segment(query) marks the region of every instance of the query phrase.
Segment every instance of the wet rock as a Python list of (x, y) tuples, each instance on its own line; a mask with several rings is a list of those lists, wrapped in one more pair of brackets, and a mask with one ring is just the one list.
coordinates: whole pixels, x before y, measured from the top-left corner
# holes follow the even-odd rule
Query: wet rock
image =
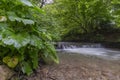
[(8, 68), (8, 67), (4, 65), (0, 65), (0, 80), (7, 80), (11, 78), (14, 74), (14, 72)]

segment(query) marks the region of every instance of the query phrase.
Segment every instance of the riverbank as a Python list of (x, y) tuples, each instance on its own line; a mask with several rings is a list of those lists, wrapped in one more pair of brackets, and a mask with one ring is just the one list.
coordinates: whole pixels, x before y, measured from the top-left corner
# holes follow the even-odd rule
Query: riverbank
[(93, 56), (86, 56), (79, 54), (67, 54), (63, 52), (59, 52), (60, 64), (54, 64), (52, 63), (48, 65), (43, 65), (38, 68), (36, 72), (29, 77), (24, 77), (25, 80), (120, 80), (120, 61), (118, 60), (106, 60)]

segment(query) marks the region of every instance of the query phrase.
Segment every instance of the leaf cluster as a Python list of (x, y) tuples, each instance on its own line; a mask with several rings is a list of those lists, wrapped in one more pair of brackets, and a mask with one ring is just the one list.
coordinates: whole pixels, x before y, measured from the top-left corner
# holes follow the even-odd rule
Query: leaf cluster
[(1, 60), (11, 68), (15, 68), (16, 67), (21, 68), (18, 70), (20, 70), (28, 75), (30, 75), (32, 72), (34, 68), (35, 70), (38, 66), (38, 63), (39, 59), (44, 59), (49, 58), (58, 63), (58, 58), (56, 54), (55, 50), (51, 42), (52, 42), (52, 34), (49, 33), (43, 29), (43, 26), (40, 26), (44, 23), (39, 23), (40, 20), (44, 19), (43, 15), (45, 15), (45, 12), (36, 5), (31, 2), (28, 0), (0, 0), (0, 60)]

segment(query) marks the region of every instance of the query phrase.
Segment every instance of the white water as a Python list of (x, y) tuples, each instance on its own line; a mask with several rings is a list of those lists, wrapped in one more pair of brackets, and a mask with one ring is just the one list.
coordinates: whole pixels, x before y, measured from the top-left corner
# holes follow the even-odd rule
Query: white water
[(93, 55), (101, 58), (115, 60), (120, 60), (120, 50), (115, 50), (104, 48), (76, 48), (72, 49), (69, 48), (61, 50), (69, 53), (76, 53), (86, 55)]
[(63, 51), (67, 53), (76, 53), (86, 55), (90, 55), (95, 56), (106, 59), (119, 60), (120, 60), (120, 50), (116, 50), (108, 48), (104, 48), (101, 44), (96, 44), (86, 43), (82, 44), (74, 43), (66, 43), (64, 42), (63, 44), (63, 42), (59, 44), (59, 47), (62, 49), (57, 49), (57, 51)]

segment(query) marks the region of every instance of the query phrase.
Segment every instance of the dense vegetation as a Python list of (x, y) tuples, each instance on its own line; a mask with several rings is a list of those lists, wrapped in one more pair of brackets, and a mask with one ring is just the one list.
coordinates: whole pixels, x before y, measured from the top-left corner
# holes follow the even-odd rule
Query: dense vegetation
[(27, 75), (30, 75), (32, 72), (32, 70), (37, 68), (39, 59), (46, 61), (48, 57), (49, 58), (53, 60), (57, 63), (58, 63), (58, 59), (53, 46), (51, 42), (53, 41), (54, 35), (51, 33), (47, 32), (46, 23), (50, 23), (47, 27), (49, 27), (50, 28), (52, 23), (48, 19), (47, 21), (46, 13), (36, 5), (31, 2), (28, 0), (0, 0), (0, 60), (2, 61), (11, 68), (17, 68), (18, 71), (22, 71), (23, 73), (27, 73)]
[(100, 41), (105, 40), (106, 36), (105, 34), (109, 34), (108, 35), (112, 33), (120, 33), (119, 27), (120, 23), (120, 18), (119, 20), (120, 14), (120, 1), (118, 0), (74, 0), (55, 0), (55, 2), (51, 5), (47, 7), (52, 7), (51, 12), (52, 16), (53, 15), (58, 21), (59, 19), (60, 25), (63, 29), (61, 31), (62, 38), (65, 42), (65, 40), (70, 41), (91, 41), (95, 40), (95, 39)]

